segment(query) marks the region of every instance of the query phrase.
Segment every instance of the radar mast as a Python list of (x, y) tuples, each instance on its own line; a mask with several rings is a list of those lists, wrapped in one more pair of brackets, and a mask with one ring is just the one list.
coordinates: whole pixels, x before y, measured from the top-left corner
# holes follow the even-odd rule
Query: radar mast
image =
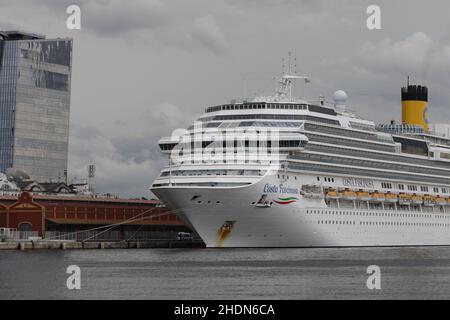
[(283, 58), (282, 75), (278, 80), (279, 87), (275, 93), (275, 100), (287, 100), (292, 101), (292, 88), (294, 80), (303, 79), (306, 83), (310, 83), (309, 77), (305, 75), (296, 75), (296, 59), (292, 60), (291, 56), (291, 52), (289, 52), (288, 57), (288, 63), (287, 68), (284, 64), (284, 60)]

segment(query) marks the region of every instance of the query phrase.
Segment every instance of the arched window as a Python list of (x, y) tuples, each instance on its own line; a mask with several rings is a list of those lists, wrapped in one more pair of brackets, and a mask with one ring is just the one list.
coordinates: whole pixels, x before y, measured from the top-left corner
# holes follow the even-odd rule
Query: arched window
[(19, 231), (23, 232), (27, 232), (32, 231), (32, 225), (30, 223), (24, 222), (26, 223), (21, 223), (19, 226)]

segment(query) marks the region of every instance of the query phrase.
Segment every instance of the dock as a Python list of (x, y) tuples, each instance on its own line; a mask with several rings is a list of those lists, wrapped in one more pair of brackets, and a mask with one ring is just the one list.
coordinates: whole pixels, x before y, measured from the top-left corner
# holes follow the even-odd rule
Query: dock
[(52, 249), (66, 250), (67, 249), (127, 249), (158, 248), (204, 248), (205, 246), (204, 242), (199, 240), (188, 241), (178, 240), (156, 240), (134, 241), (90, 241), (86, 242), (74, 241), (48, 240), (23, 240), (19, 241), (8, 241), (0, 242), (0, 250), (29, 250)]

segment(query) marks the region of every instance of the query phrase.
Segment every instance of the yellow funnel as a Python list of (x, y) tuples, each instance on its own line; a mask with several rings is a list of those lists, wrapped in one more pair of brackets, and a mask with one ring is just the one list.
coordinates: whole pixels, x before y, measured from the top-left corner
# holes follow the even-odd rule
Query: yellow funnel
[(428, 91), (427, 87), (418, 85), (408, 85), (407, 87), (403, 87), (401, 91), (402, 97), (402, 124), (417, 125), (422, 126), (425, 132), (429, 131), (428, 130), (428, 117), (429, 117), (427, 105), (428, 105)]

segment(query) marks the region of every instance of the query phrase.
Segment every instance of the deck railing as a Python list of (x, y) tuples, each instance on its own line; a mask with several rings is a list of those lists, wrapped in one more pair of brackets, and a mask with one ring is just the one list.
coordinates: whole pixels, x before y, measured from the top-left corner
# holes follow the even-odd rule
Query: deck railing
[(160, 231), (113, 231), (92, 230), (88, 231), (65, 232), (53, 231), (47, 231), (45, 234), (45, 240), (57, 240), (80, 241), (117, 241), (150, 240), (176, 240), (177, 238), (178, 232), (174, 231), (168, 231), (164, 232)]
[(39, 233), (36, 231), (26, 231), (8, 230), (2, 229), (4, 230), (0, 230), (0, 240), (28, 240), (39, 237)]

